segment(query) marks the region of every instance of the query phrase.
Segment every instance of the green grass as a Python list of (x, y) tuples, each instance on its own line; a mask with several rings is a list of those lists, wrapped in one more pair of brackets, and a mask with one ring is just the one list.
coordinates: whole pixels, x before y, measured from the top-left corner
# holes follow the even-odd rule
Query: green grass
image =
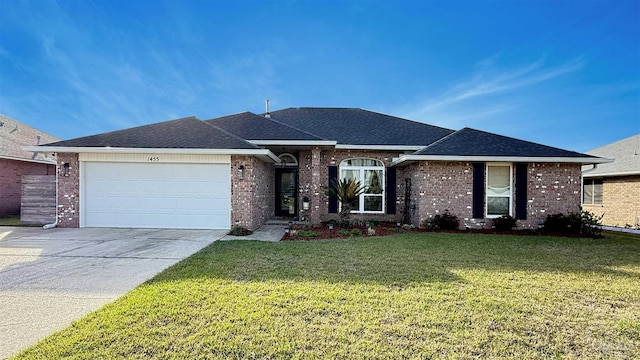
[(640, 236), (606, 233), (604, 239), (587, 239), (528, 236), (429, 233), (303, 242), (262, 243), (249, 241), (217, 242), (192, 257), (176, 265), (121, 298), (24, 351), (17, 358), (356, 358), (514, 358), (523, 359), (564, 358), (640, 358)]
[(10, 215), (12, 216), (8, 216), (0, 217), (0, 226), (19, 226), (21, 225), (20, 216), (18, 215)]

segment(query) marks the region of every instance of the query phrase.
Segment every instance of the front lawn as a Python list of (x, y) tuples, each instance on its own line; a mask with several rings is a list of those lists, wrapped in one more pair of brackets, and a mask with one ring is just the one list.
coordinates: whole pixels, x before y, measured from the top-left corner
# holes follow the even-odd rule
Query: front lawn
[(173, 267), (128, 294), (21, 353), (18, 358), (416, 358), (640, 358), (640, 236), (607, 233), (604, 239), (589, 239), (501, 235), (425, 233), (372, 238), (341, 239), (309, 242), (264, 243), (247, 241), (218, 242)]

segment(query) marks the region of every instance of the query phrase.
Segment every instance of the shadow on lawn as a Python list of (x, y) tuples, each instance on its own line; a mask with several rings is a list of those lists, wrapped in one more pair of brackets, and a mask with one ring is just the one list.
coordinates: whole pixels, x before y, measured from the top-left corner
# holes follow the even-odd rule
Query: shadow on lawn
[(189, 278), (218, 278), (236, 281), (260, 281), (279, 280), (379, 284), (390, 286), (405, 286), (412, 283), (465, 281), (454, 272), (455, 270), (478, 269), (490, 271), (519, 271), (576, 273), (597, 272), (619, 277), (630, 277), (640, 279), (640, 275), (636, 272), (613, 269), (622, 266), (640, 266), (640, 237), (607, 237), (603, 239), (590, 239), (547, 237), (529, 237), (502, 235), (471, 235), (422, 233), (376, 238), (366, 238), (303, 242), (266, 243), (249, 241), (235, 242), (216, 242), (197, 254), (162, 273), (149, 282), (174, 281)]

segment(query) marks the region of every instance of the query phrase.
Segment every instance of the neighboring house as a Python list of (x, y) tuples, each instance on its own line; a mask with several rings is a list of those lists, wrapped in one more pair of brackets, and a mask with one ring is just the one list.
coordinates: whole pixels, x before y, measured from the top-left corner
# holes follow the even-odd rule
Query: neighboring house
[(456, 131), (356, 108), (290, 108), (260, 115), (247, 112), (204, 121), (191, 117), (59, 142), (27, 149), (57, 153), (59, 177), (59, 226), (70, 227), (227, 228), (238, 225), (255, 230), (271, 218), (299, 219), (316, 223), (338, 218), (339, 203), (325, 194), (325, 188), (333, 178), (355, 178), (363, 182), (368, 189), (354, 205), (354, 217), (419, 225), (428, 218), (447, 210), (459, 217), (464, 228), (490, 226), (489, 219), (505, 214), (515, 216), (521, 228), (537, 228), (549, 214), (578, 210), (581, 200), (581, 165), (606, 162), (610, 160), (466, 128)]
[(640, 228), (640, 133), (619, 141), (586, 152), (591, 155), (615, 159), (609, 163), (583, 167), (583, 208), (599, 216), (604, 215), (602, 221), (604, 225), (622, 227), (629, 227)]
[(20, 214), (21, 196), (21, 179), (23, 175), (55, 175), (56, 158), (50, 153), (38, 153), (22, 150), (22, 146), (36, 145), (59, 141), (60, 139), (23, 124), (15, 120), (0, 114), (0, 216), (15, 215)]

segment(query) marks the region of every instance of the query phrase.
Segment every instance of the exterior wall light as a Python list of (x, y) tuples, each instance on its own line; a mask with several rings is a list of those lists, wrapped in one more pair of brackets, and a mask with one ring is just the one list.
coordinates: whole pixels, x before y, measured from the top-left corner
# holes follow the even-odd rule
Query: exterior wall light
[(62, 165), (62, 175), (66, 177), (70, 176), (69, 175), (70, 165), (68, 162), (64, 162)]
[(240, 180), (244, 180), (245, 167), (244, 165), (240, 165), (238, 169), (239, 173), (239, 178)]
[(310, 199), (308, 197), (304, 197), (303, 200), (302, 205), (303, 203), (303, 210), (309, 210), (310, 206)]

